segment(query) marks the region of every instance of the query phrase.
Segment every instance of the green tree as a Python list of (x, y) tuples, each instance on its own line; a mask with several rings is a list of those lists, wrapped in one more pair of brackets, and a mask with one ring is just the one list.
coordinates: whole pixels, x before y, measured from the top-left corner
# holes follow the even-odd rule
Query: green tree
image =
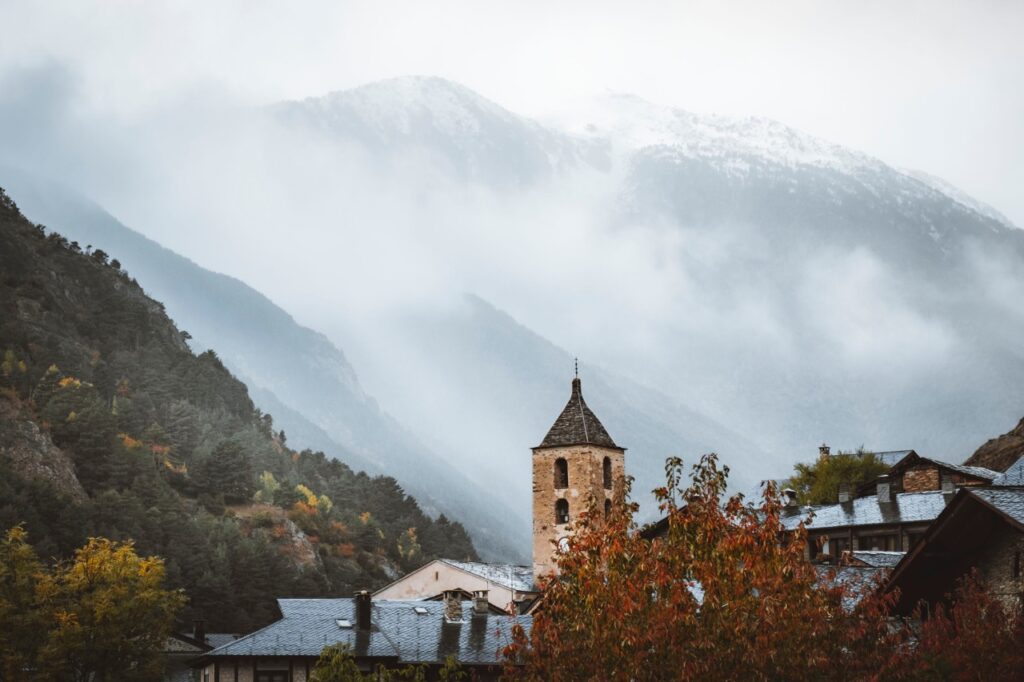
[(206, 462), (205, 467), (205, 486), (212, 495), (222, 494), (227, 504), (238, 504), (249, 502), (255, 490), (252, 462), (238, 442), (229, 439), (217, 446)]
[(851, 485), (851, 491), (855, 491), (857, 486), (870, 481), (887, 472), (889, 467), (880, 460), (872, 453), (860, 449), (855, 453), (822, 454), (813, 464), (799, 463), (794, 466), (796, 474), (789, 479), (788, 485), (796, 491), (800, 502), (804, 504), (829, 504), (837, 502), (840, 484), (845, 483)]

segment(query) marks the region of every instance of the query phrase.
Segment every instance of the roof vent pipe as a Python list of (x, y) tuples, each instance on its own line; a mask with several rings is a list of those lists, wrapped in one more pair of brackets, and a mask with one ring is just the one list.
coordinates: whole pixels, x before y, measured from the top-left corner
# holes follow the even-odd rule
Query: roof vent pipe
[(364, 590), (357, 593), (355, 598), (357, 629), (367, 631), (371, 629), (371, 594)]
[(955, 491), (954, 482), (952, 476), (948, 474), (943, 474), (941, 478), (941, 489), (944, 494), (951, 494)]
[(892, 502), (891, 485), (888, 475), (882, 475), (877, 480), (877, 498), (879, 503), (888, 503)]

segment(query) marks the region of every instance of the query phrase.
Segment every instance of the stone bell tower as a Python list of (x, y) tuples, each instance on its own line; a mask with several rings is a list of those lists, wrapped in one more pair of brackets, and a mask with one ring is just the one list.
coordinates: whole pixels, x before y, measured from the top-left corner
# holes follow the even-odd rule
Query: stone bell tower
[(592, 496), (605, 514), (609, 513), (613, 505), (622, 503), (625, 490), (624, 449), (616, 445), (594, 413), (589, 409), (583, 399), (580, 380), (577, 376), (572, 382), (571, 397), (539, 446), (533, 448), (533, 566), (535, 578), (557, 570), (553, 558), (571, 532), (570, 526), (587, 507)]

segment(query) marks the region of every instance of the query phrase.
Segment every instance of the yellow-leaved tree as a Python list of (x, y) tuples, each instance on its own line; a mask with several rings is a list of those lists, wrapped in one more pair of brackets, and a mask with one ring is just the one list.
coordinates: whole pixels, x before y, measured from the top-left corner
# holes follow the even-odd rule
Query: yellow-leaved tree
[[(186, 600), (180, 592), (164, 589), (164, 561), (155, 557), (138, 557), (131, 542), (118, 543), (95, 537), (76, 552), (73, 559), (56, 565), (51, 571), (42, 566), (20, 527), (8, 531), (0, 548), (0, 633), (0, 652), (5, 679), (98, 681), (159, 679), (163, 664), (161, 653), (177, 613)], [(21, 670), (17, 676), (7, 676), (9, 667)]]

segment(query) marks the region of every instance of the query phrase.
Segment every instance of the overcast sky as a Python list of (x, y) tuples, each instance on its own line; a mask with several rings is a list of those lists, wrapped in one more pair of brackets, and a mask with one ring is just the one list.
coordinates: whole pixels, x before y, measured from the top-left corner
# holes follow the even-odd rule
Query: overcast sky
[(1024, 3), (1015, 1), (913, 2), (569, 2), (303, 2), (115, 1), (98, 3), (0, 0), (0, 75), (48, 63), (64, 66), (81, 81), (81, 105), (124, 118), (199, 94), (259, 102), (316, 95), (387, 77), (415, 73), (438, 75), (458, 81), (516, 111), (542, 117), (572, 98), (610, 90), (632, 92), (651, 100), (699, 112), (765, 116), (877, 156), (890, 163), (938, 174), (1007, 214), (1018, 225), (1024, 225), (1024, 25)]

